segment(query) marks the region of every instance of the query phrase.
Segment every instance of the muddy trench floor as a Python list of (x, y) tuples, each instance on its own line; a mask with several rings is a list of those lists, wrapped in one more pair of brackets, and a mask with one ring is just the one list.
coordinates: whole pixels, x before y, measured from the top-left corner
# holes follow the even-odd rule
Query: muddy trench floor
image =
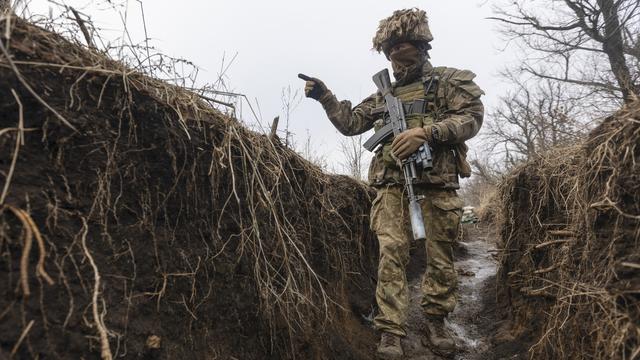
[[(488, 360), (525, 359), (527, 347), (522, 342), (498, 340), (501, 327), (505, 322), (496, 302), (496, 273), (497, 267), (495, 239), (488, 230), (480, 226), (470, 224), (465, 226), (465, 237), (457, 244), (455, 252), (455, 264), (459, 282), (457, 307), (453, 313), (449, 315), (447, 325), (455, 335), (459, 350), (455, 357), (456, 360)], [(414, 360), (445, 359), (432, 353), (422, 342), (425, 332), (425, 321), (420, 307), (421, 291), (420, 286), (425, 267), (424, 246), (416, 246), (412, 251), (412, 256), (407, 271), (409, 282), (411, 299), (407, 329), (408, 334), (403, 340), (405, 359)]]

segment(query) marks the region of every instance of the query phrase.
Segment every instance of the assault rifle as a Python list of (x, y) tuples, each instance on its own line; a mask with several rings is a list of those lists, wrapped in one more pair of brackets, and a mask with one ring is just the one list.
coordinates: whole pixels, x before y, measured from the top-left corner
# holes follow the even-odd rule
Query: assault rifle
[[(426, 240), (426, 233), (421, 208), (419, 202), (422, 198), (416, 195), (414, 189), (414, 182), (418, 177), (418, 171), (423, 170), (428, 170), (432, 168), (432, 156), (430, 146), (425, 142), (418, 150), (407, 158), (401, 161), (407, 195), (409, 202), (409, 210), (410, 218), (413, 234), (415, 240)], [(381, 143), (391, 135), (396, 136), (407, 129), (407, 125), (402, 102), (392, 94), (392, 88), (388, 70), (384, 69), (373, 76), (373, 80), (384, 98), (385, 102), (385, 107), (388, 114), (385, 118), (385, 125), (379, 130), (369, 139), (363, 145), (368, 151), (372, 151)]]

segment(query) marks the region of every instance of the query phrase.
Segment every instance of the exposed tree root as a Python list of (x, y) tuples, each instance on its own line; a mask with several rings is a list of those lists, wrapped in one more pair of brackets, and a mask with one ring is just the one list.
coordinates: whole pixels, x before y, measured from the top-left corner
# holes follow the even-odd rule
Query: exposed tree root
[(81, 238), (81, 242), (84, 253), (88, 260), (93, 270), (94, 276), (94, 285), (91, 302), (93, 319), (99, 336), (101, 347), (101, 358), (104, 360), (111, 360), (113, 357), (110, 348), (108, 337), (108, 333), (102, 317), (100, 314), (98, 307), (98, 301), (101, 285), (100, 281), (101, 277), (97, 266), (88, 248), (86, 243), (88, 231), (89, 231), (88, 224), (85, 218), (82, 218), (83, 228)]
[(37, 227), (28, 213), (22, 210), (9, 205), (6, 205), (0, 208), (0, 213), (6, 209), (10, 210), (21, 222), (23, 226), (24, 235), (23, 239), (23, 248), (20, 263), (20, 281), (23, 295), (27, 298), (31, 294), (28, 277), (29, 257), (31, 251), (34, 234), (39, 248), (39, 259), (36, 268), (37, 275), (43, 277), (49, 285), (53, 285), (55, 282), (44, 269), (44, 264), (46, 256), (46, 251), (43, 239)]
[(34, 320), (31, 320), (23, 330), (13, 348), (10, 354), (10, 357), (13, 358), (16, 354), (22, 343), (31, 329), (35, 322)]

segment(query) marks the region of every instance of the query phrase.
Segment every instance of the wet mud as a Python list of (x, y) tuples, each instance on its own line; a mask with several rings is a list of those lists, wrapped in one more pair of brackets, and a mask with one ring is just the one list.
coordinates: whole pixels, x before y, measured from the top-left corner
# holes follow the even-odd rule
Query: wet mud
[[(459, 282), (458, 289), (458, 303), (456, 309), (447, 319), (447, 326), (455, 335), (459, 350), (453, 359), (460, 360), (508, 359), (525, 359), (526, 348), (517, 341), (510, 342), (500, 339), (499, 335), (503, 321), (496, 300), (495, 276), (497, 269), (495, 238), (486, 227), (465, 224), (465, 234), (455, 246), (455, 264)], [(415, 360), (444, 359), (430, 351), (423, 343), (425, 332), (425, 320), (420, 306), (421, 292), (420, 286), (425, 267), (424, 246), (417, 245), (412, 251), (412, 259), (407, 270), (410, 284), (411, 298), (408, 325), (408, 335), (403, 341), (406, 359)]]

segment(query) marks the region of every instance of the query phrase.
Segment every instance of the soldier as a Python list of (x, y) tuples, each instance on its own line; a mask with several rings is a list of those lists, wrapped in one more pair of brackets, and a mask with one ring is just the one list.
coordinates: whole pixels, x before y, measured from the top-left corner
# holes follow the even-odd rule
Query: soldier
[[(443, 320), (455, 308), (457, 279), (453, 261), (452, 244), (458, 234), (463, 204), (455, 192), (459, 188), (458, 177), (470, 177), (470, 168), (466, 158), (467, 147), (464, 142), (474, 136), (482, 125), (484, 109), (479, 97), (484, 93), (473, 81), (475, 75), (471, 71), (432, 66), (428, 59), (432, 38), (425, 11), (414, 8), (395, 11), (392, 16), (381, 21), (373, 42), (374, 49), (383, 53), (391, 63), (395, 80), (393, 94), (402, 100), (408, 125), (407, 130), (383, 144), (376, 152), (369, 169), (369, 182), (378, 191), (371, 208), (371, 227), (378, 237), (380, 252), (376, 298), (379, 310), (374, 322), (381, 335), (377, 353), (382, 359), (395, 359), (403, 356), (401, 338), (407, 335), (405, 327), (409, 298), (409, 292), (405, 269), (409, 259), (409, 246), (412, 238), (408, 217), (407, 200), (403, 193), (403, 179), (399, 161), (411, 155), (426, 141), (432, 149), (434, 160), (433, 170), (422, 171), (416, 184), (416, 192), (424, 196), (421, 203), (427, 234), (427, 267), (422, 283), (423, 296), (421, 303), (426, 318), (427, 332), (423, 342), (434, 352), (443, 356), (453, 356), (456, 346), (452, 335)], [(339, 101), (323, 82), (312, 77), (305, 85), (305, 95), (321, 103), (333, 125), (343, 134), (349, 136), (360, 134), (372, 128), (379, 129), (384, 125), (384, 101), (379, 93), (371, 95), (352, 109), (350, 101)]]

